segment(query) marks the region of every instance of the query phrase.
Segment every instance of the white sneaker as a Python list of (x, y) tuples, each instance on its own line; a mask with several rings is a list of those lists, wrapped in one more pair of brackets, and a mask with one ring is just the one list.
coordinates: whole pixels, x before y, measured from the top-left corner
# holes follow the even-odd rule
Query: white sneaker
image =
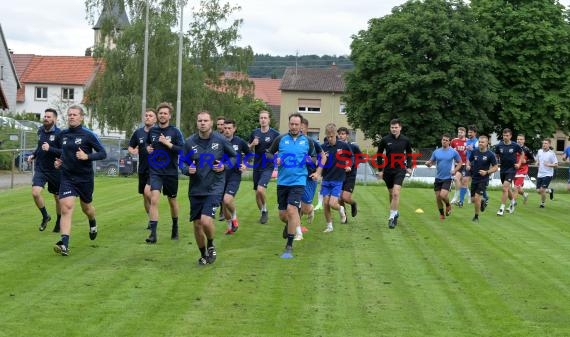
[(526, 205), (528, 201), (528, 193), (525, 192), (523, 195), (523, 201), (524, 199), (523, 203)]
[(301, 234), (295, 234), (294, 240), (296, 241), (300, 241), (303, 240), (303, 235)]
[(515, 212), (515, 208), (514, 204), (511, 204), (508, 209), (509, 213), (512, 214)]
[(504, 214), (504, 209), (500, 209), (497, 211), (497, 215), (499, 216), (503, 216)]
[(321, 210), (322, 208), (322, 203), (318, 203), (313, 209), (315, 211)]
[(333, 227), (331, 226), (327, 226), (323, 232), (326, 233), (332, 232), (333, 231)]
[(308, 224), (311, 224), (313, 222), (315, 213), (315, 209), (313, 208), (311, 212), (307, 215), (307, 220)]

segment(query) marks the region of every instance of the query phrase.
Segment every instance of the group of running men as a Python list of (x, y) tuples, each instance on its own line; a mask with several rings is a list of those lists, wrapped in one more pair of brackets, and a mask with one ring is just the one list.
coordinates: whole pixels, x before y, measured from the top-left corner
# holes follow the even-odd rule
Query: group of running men
[[(514, 213), (518, 195), (522, 196), (526, 205), (529, 196), (523, 189), (525, 177), (528, 175), (528, 164), (536, 161), (538, 166), (537, 183), (537, 191), (541, 197), (540, 208), (544, 208), (547, 192), (552, 200), (554, 196), (554, 190), (548, 187), (558, 164), (556, 156), (550, 147), (550, 140), (545, 138), (542, 142), (542, 147), (535, 158), (532, 152), (525, 144), (525, 138), (524, 134), (518, 134), (516, 143), (512, 141), (512, 131), (507, 128), (502, 131), (502, 139), (495, 147), (494, 152), (489, 150), (489, 140), (487, 136), (477, 136), (476, 126), (470, 125), (468, 129), (468, 138), (465, 137), (465, 128), (459, 126), (457, 138), (452, 139), (445, 133), (441, 140), (442, 146), (434, 151), (426, 165), (430, 167), (437, 163), (437, 171), (434, 186), (437, 206), (442, 220), (447, 216), (451, 215), (451, 205), (455, 204), (462, 208), (466, 195), (470, 194), (475, 210), (475, 214), (472, 220), (478, 223), (480, 213), (485, 211), (488, 204), (488, 199), (486, 191), (491, 175), (500, 169), (500, 178), (502, 186), (501, 203), (497, 212), (497, 216), (503, 216), (508, 202), (508, 213)], [(452, 179), (454, 178), (456, 189), (454, 198), (450, 201), (448, 195), (451, 188)]]
[[(162, 103), (155, 109), (146, 109), (143, 126), (134, 132), (129, 142), (129, 152), (139, 156), (138, 179), (138, 192), (143, 195), (143, 204), (148, 217), (149, 236), (145, 240), (149, 245), (158, 242), (158, 207), (161, 193), (167, 196), (172, 220), (171, 239), (178, 240), (178, 179), (180, 170), (189, 177), (190, 220), (193, 224), (195, 238), (200, 254), (198, 265), (214, 264), (217, 254), (214, 243), (216, 210), (221, 206), (223, 217), (227, 224), (226, 235), (235, 234), (239, 227), (235, 199), (240, 186), (242, 173), (253, 165), (253, 187), (262, 225), (268, 222), (266, 188), (277, 170), (277, 197), (280, 220), (285, 223), (283, 238), (288, 240), (281, 258), (292, 258), (293, 240), (303, 240), (302, 216), (306, 214), (308, 224), (313, 221), (315, 209), (313, 202), (318, 180), (322, 179), (320, 194), (323, 200), (326, 233), (334, 231), (332, 210), (338, 211), (341, 223), (347, 223), (346, 205), (351, 205), (351, 217), (357, 216), (357, 204), (353, 197), (357, 170), (356, 157), (363, 154), (358, 146), (349, 142), (349, 130), (331, 123), (326, 125), (323, 145), (308, 136), (308, 120), (298, 113), (289, 115), (289, 131), (283, 134), (270, 127), (270, 114), (266, 110), (259, 113), (259, 126), (246, 141), (235, 135), (237, 129), (235, 120), (218, 117), (216, 121), (217, 132), (213, 128), (213, 118), (208, 111), (198, 112), (196, 122), (197, 132), (185, 140), (178, 128), (169, 124), (174, 110), (170, 103)], [(64, 256), (69, 254), (69, 240), (75, 197), (79, 197), (82, 209), (89, 219), (89, 236), (92, 241), (98, 234), (95, 217), (95, 210), (91, 203), (94, 183), (93, 161), (106, 158), (105, 150), (96, 136), (82, 125), (84, 114), (80, 106), (68, 108), (68, 128), (62, 131), (56, 127), (57, 113), (52, 109), (45, 110), (44, 125), (38, 131), (39, 138), (37, 148), (29, 160), (37, 160), (31, 192), (43, 218), (39, 228), (43, 232), (51, 218), (46, 209), (41, 192), (46, 183), (56, 202), (57, 220), (53, 231), (62, 235), (53, 250)], [(532, 153), (524, 144), (524, 135), (518, 135), (517, 143), (511, 142), (512, 132), (506, 128), (494, 153), (489, 150), (487, 136), (476, 137), (476, 127), (470, 125), (467, 140), (464, 127), (458, 128), (458, 137), (452, 140), (448, 135), (441, 136), (442, 147), (434, 151), (427, 165), (438, 165), (434, 189), (441, 220), (452, 213), (448, 195), (453, 177), (459, 190), (457, 203), (461, 208), (468, 191), (475, 206), (475, 222), (486, 206), (486, 188), (491, 174), (497, 170), (500, 160), (503, 191), (498, 215), (504, 215), (506, 199), (510, 200), (508, 211), (513, 214), (518, 194), (522, 195), (526, 204), (528, 195), (522, 190), (524, 178), (528, 172), (528, 164), (534, 160)], [(398, 222), (400, 193), (405, 176), (412, 169), (412, 149), (410, 140), (401, 133), (402, 125), (398, 119), (390, 121), (390, 133), (379, 141), (377, 157), (380, 177), (386, 182), (390, 204), (388, 227), (394, 229)], [(548, 140), (544, 140), (536, 160), (539, 166), (537, 190), (541, 195), (540, 207), (544, 207), (545, 193), (549, 193), (552, 200), (554, 191), (548, 188), (557, 161)], [(510, 189), (513, 182), (516, 194)], [(470, 178), (472, 188), (467, 189)]]

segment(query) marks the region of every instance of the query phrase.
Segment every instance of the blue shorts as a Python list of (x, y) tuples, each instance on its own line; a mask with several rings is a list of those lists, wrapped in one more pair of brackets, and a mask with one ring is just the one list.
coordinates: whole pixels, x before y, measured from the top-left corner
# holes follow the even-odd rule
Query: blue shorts
[(292, 205), (299, 208), (301, 204), (301, 199), (304, 192), (305, 186), (299, 185), (290, 186), (278, 185), (277, 188), (278, 210), (283, 211), (287, 209), (288, 205)]
[(51, 172), (44, 172), (36, 171), (33, 176), (32, 181), (32, 186), (38, 186), (43, 188), (47, 182), (47, 184), (49, 193), (57, 195), (59, 192), (60, 183), (61, 179), (61, 175), (59, 171)]
[(258, 185), (262, 187), (267, 188), (268, 184), (271, 179), (272, 174), (273, 172), (273, 168), (269, 169), (261, 170), (254, 170), (253, 173), (253, 190), (257, 190)]
[(302, 202), (306, 204), (311, 204), (313, 201), (314, 195), (316, 191), (318, 183), (317, 181), (311, 179), (307, 179), (303, 195), (301, 199)]
[(176, 198), (178, 189), (178, 176), (162, 175), (156, 175), (150, 174), (150, 184), (151, 190), (157, 190), (162, 192), (166, 196), (170, 198)]
[(241, 176), (240, 179), (234, 179), (226, 180), (225, 189), (224, 193), (235, 197), (239, 189), (241, 181)]
[(62, 176), (59, 189), (59, 199), (73, 196), (74, 197), (79, 197), (81, 201), (88, 204), (92, 202), (92, 196), (94, 189), (94, 180), (84, 181), (80, 181), (74, 180), (69, 177)]
[(205, 196), (189, 196), (190, 204), (190, 221), (199, 220), (203, 214), (204, 215), (214, 218), (216, 214), (217, 209), (220, 204), (220, 195), (207, 195)]
[(343, 181), (327, 181), (323, 180), (321, 184), (321, 189), (320, 194), (324, 196), (327, 196), (340, 197), (340, 196), (342, 189)]

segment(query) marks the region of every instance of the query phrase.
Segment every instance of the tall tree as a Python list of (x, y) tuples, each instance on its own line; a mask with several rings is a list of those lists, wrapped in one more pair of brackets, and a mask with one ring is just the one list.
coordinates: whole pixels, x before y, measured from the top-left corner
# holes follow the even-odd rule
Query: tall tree
[(414, 147), (429, 147), (438, 145), (442, 132), (454, 132), (457, 126), (474, 123), (481, 128), (489, 128), (492, 122), (488, 117), (496, 100), (494, 89), (496, 82), (490, 70), (493, 55), (485, 31), (478, 26), (470, 8), (460, 1), (430, 0), (421, 1), (413, 0), (391, 10), (391, 14), (381, 18), (370, 19), (368, 30), (360, 31), (353, 39), (351, 46), (351, 58), (356, 68), (347, 75), (345, 100), (348, 120), (353, 127), (362, 129), (367, 137), (374, 139), (389, 132), (389, 121), (397, 117), (403, 122), (404, 131), (413, 141)]
[[(200, 110), (210, 110), (215, 116), (235, 109), (241, 105), (237, 96), (243, 94), (249, 82), (215, 80), (227, 69), (241, 70), (251, 61), (253, 53), (249, 47), (241, 48), (235, 46), (235, 41), (239, 36), (237, 32), (242, 20), (236, 20), (227, 28), (220, 28), (239, 7), (221, 6), (218, 0), (205, 0), (200, 3), (200, 8), (195, 14), (184, 37), (182, 83), (182, 129), (186, 135), (195, 129), (194, 115)], [(145, 18), (144, 14), (147, 1), (141, 0), (128, 0), (124, 2), (130, 7), (131, 24), (119, 33), (105, 25), (104, 36), (113, 36), (116, 42), (115, 49), (96, 49), (93, 55), (100, 55), (105, 61), (105, 71), (101, 73), (87, 93), (87, 99), (97, 120), (105, 126), (130, 131), (140, 120), (143, 66)], [(177, 85), (178, 33), (174, 31), (178, 23), (179, 0), (162, 0), (156, 5), (149, 1), (149, 26), (150, 36), (149, 40), (147, 106), (154, 106), (163, 101), (176, 102)], [(102, 6), (110, 6), (117, 1), (122, 4), (122, 0), (86, 0), (88, 10), (94, 11)], [(200, 25), (203, 30), (198, 35), (195, 25)], [(224, 85), (222, 89), (213, 84)]]
[(551, 137), (557, 129), (569, 132), (570, 108), (570, 31), (568, 12), (555, 0), (472, 0), (471, 5), (481, 25), (489, 31), (491, 47), (495, 49), (495, 62), (493, 71), (500, 84), (499, 97), (492, 116), (498, 132), (504, 127), (511, 127), (517, 132), (525, 133), (528, 139), (539, 139), (543, 137)]

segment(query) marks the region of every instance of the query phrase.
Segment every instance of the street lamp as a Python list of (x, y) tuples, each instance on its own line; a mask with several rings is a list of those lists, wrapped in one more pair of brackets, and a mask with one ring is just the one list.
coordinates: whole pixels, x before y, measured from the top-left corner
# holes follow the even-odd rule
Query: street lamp
[(144, 120), (146, 107), (147, 85), (147, 78), (148, 56), (148, 51), (149, 29), (149, 0), (146, 0), (146, 7), (145, 30), (144, 50), (143, 65), (143, 77), (142, 94), (141, 121), (144, 125)]

